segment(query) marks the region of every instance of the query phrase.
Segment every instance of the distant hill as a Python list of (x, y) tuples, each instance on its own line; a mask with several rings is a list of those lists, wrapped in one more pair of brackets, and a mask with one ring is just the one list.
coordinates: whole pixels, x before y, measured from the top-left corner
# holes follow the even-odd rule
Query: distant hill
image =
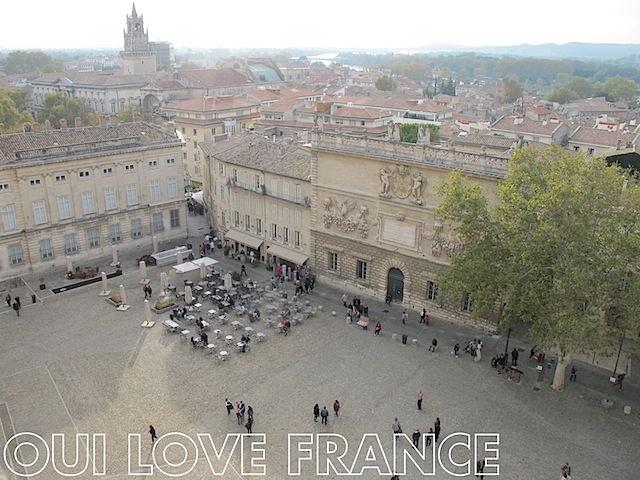
[(474, 47), (455, 45), (434, 44), (423, 47), (410, 49), (412, 53), (450, 53), (473, 52), (482, 54), (505, 55), (545, 58), (562, 58), (608, 60), (622, 58), (640, 54), (640, 44), (597, 44), (573, 42), (561, 45), (555, 44), (531, 45), (526, 44), (511, 46), (492, 46)]

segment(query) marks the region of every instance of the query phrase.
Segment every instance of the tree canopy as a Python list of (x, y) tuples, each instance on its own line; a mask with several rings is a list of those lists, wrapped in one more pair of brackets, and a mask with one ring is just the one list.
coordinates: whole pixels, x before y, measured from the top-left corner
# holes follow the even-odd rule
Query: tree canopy
[(524, 89), (520, 83), (513, 79), (508, 77), (504, 77), (502, 81), (503, 83), (503, 99), (505, 103), (512, 103), (522, 97)]
[(451, 259), (451, 267), (442, 273), (439, 290), (450, 300), (471, 294), (474, 314), (485, 317), (497, 315), (503, 329), (520, 322), (530, 323), (530, 333), (541, 349), (556, 349), (558, 360), (552, 386), (558, 390), (564, 389), (564, 375), (574, 353), (607, 352), (613, 336), (620, 338), (620, 331), (639, 332), (640, 257), (640, 185), (627, 172), (603, 159), (577, 154), (553, 146), (541, 153), (533, 149), (518, 150), (512, 159), (509, 172), (497, 186), (496, 199), (492, 200), (479, 184), (469, 182), (459, 173), (454, 173), (436, 189), (443, 199), (436, 211), (437, 216), (452, 230), (462, 244), (462, 252)]
[(6, 58), (5, 71), (9, 74), (36, 74), (62, 71), (61, 65), (55, 61), (52, 57), (39, 51), (22, 51), (18, 50), (8, 54)]
[(392, 91), (396, 89), (396, 84), (392, 77), (385, 75), (376, 80), (375, 86), (377, 90), (386, 91)]
[(28, 92), (24, 89), (8, 90), (0, 89), (0, 123), (4, 124), (7, 133), (16, 133), (22, 131), (22, 124), (26, 122), (32, 122), (33, 120), (30, 114), (26, 110), (26, 99)]
[(38, 122), (43, 123), (47, 120), (49, 120), (53, 128), (60, 128), (60, 119), (63, 118), (67, 120), (67, 125), (71, 128), (74, 124), (75, 117), (80, 117), (84, 126), (93, 125), (97, 125), (99, 122), (98, 114), (91, 109), (87, 101), (83, 98), (76, 99), (67, 97), (61, 93), (50, 94), (45, 95), (43, 108), (38, 113)]

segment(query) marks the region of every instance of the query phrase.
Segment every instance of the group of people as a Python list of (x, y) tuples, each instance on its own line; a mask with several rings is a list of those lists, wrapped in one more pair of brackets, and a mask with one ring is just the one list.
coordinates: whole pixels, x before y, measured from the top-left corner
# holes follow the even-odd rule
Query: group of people
[[(254, 421), (253, 414), (253, 410), (251, 406), (246, 407), (242, 400), (236, 403), (235, 410), (236, 408), (236, 416), (238, 425), (244, 425), (247, 430), (248, 435), (252, 433), (252, 426)], [(234, 408), (233, 401), (232, 403), (227, 397), (225, 400), (225, 407), (229, 416)], [(247, 419), (245, 424), (245, 413)]]
[(469, 344), (465, 347), (464, 351), (470, 354), (474, 359), (474, 361), (481, 361), (481, 353), (483, 346), (482, 340), (474, 339), (473, 341), (469, 342)]
[(19, 297), (17, 295), (13, 300), (13, 304), (12, 301), (11, 294), (7, 293), (5, 300), (7, 304), (7, 306), (12, 307), (14, 311), (15, 311), (17, 316), (20, 316), (21, 302)]
[(203, 346), (201, 347), (205, 347), (210, 344), (209, 343), (208, 337), (206, 333), (205, 332), (201, 332), (200, 334), (200, 338), (201, 339), (197, 340), (192, 336), (191, 338), (191, 342), (193, 346), (194, 347)]
[(149, 283), (145, 283), (143, 286), (143, 292), (145, 296), (145, 299), (152, 298), (152, 288), (150, 284)]
[[(325, 405), (321, 410), (318, 403), (316, 403), (313, 408), (314, 422), (318, 422), (318, 418), (321, 418), (321, 424), (328, 424), (329, 411)], [(336, 399), (333, 405), (333, 409), (336, 417), (338, 416), (341, 407), (340, 402)]]
[[(434, 427), (430, 427), (425, 439), (425, 446), (428, 447), (432, 445), (432, 441), (434, 443), (438, 442), (440, 436), (441, 428), (441, 422), (439, 417), (437, 417), (434, 423)], [(422, 438), (422, 434), (417, 427), (412, 434), (412, 442), (416, 448), (418, 448), (420, 439)], [(402, 434), (403, 432), (401, 425), (396, 417), (392, 425), (392, 430), (394, 434)]]

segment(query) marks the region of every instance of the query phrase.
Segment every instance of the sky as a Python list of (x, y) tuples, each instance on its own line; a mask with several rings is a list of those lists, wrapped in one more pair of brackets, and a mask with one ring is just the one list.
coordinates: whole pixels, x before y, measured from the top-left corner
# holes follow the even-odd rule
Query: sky
[[(303, 0), (243, 0), (239, 1), (193, 0), (183, 3), (164, 0), (140, 0), (135, 3), (138, 14), (142, 14), (151, 41), (169, 41), (177, 48), (275, 48), (314, 47), (328, 51), (346, 48), (361, 51), (372, 49), (408, 49), (437, 43), (470, 46), (505, 46), (509, 45), (580, 42), (595, 43), (640, 43), (640, 0), (537, 0), (533, 3), (508, 0), (461, 0), (446, 2), (405, 0), (397, 3), (388, 1), (336, 0), (307, 1)], [(134, 3), (129, 0), (66, 0), (62, 3), (49, 0), (4, 1), (0, 14), (0, 49), (109, 48), (123, 49), (123, 30)]]

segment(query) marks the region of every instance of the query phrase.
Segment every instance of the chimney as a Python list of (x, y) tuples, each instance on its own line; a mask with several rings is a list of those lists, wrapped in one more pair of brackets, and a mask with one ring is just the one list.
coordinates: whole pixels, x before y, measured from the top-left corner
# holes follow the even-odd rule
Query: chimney
[(51, 124), (50, 120), (46, 119), (44, 125), (44, 130), (47, 131), (51, 129)]
[(519, 116), (514, 116), (514, 125), (517, 126), (522, 125), (524, 122), (524, 117), (517, 115)]
[(67, 120), (65, 118), (61, 118), (59, 121), (60, 125), (60, 129), (67, 129)]
[(141, 113), (136, 111), (134, 112), (133, 113), (133, 122), (140, 122), (141, 120)]
[(0, 123), (0, 135), (4, 135), (5, 131), (5, 125), (4, 123)]
[(33, 132), (35, 133), (39, 133), (41, 132), (41, 128), (40, 124), (36, 122), (36, 123), (33, 124)]
[(618, 139), (617, 142), (616, 150), (620, 150), (621, 148), (622, 140), (620, 139)]
[(80, 117), (75, 117), (74, 120), (74, 124), (75, 128), (81, 128), (82, 126), (82, 121)]
[(31, 123), (27, 122), (23, 124), (23, 133), (31, 133), (32, 131), (32, 127)]

